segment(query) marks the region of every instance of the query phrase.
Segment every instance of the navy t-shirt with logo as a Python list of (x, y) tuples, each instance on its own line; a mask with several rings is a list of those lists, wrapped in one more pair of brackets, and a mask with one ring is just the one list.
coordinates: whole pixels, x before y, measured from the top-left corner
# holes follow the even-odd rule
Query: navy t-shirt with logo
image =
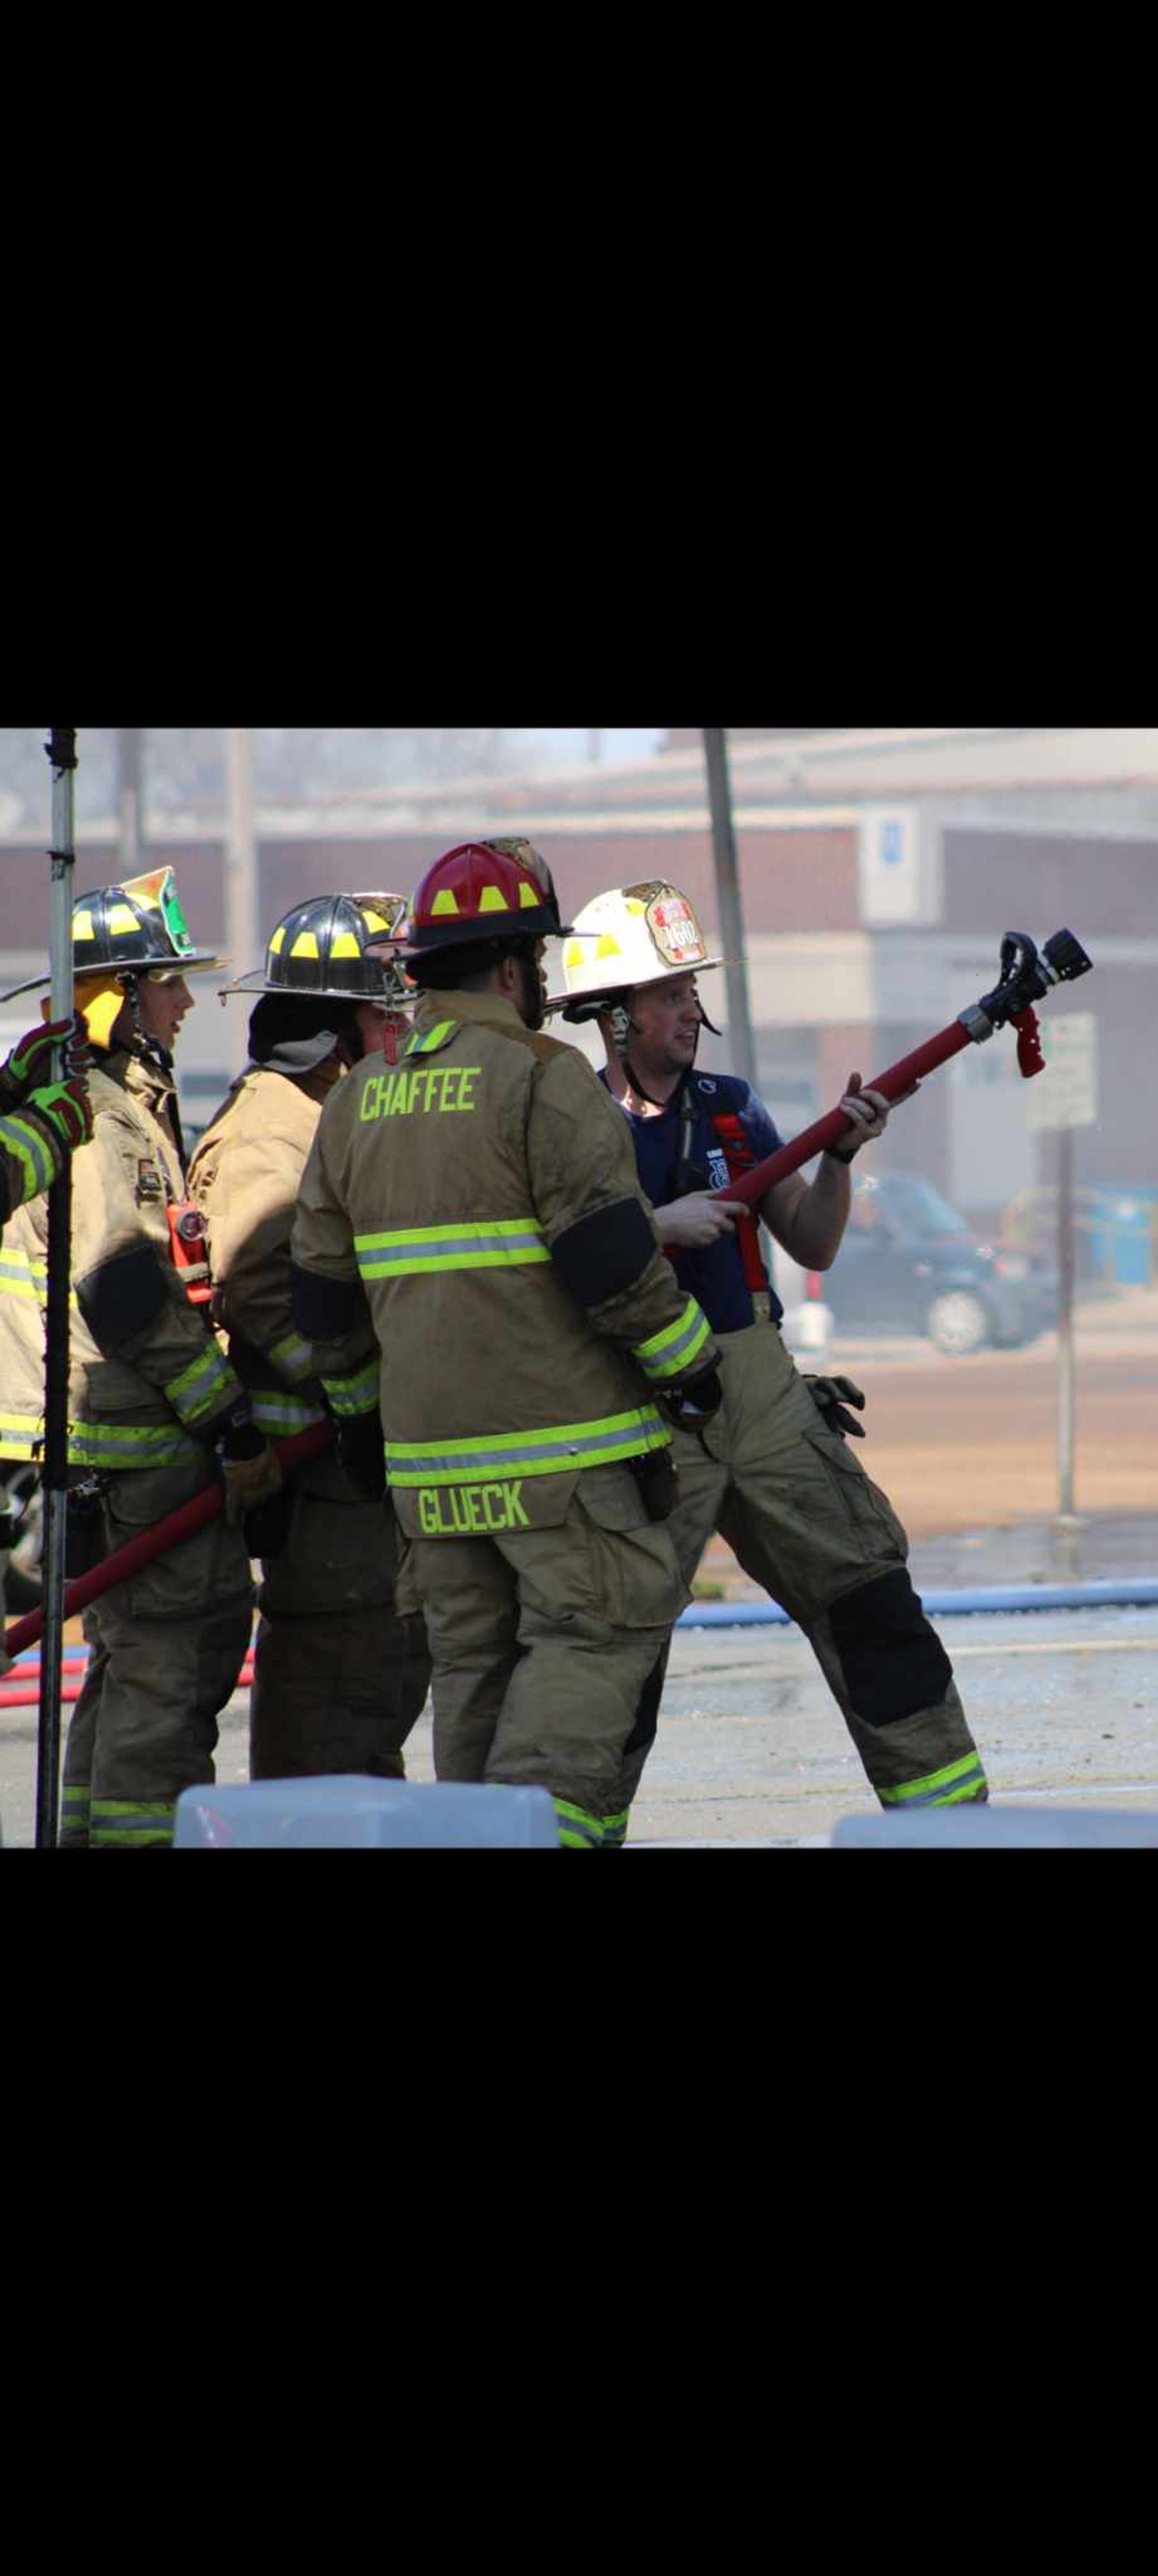
[[(783, 1141), (761, 1100), (740, 1077), (694, 1073), (693, 1078), (698, 1112), (690, 1159), (706, 1172), (708, 1189), (727, 1189), (729, 1177), (722, 1141), (711, 1123), (713, 1113), (736, 1116), (756, 1162), (776, 1152)], [(698, 1300), (715, 1332), (741, 1330), (753, 1322), (752, 1296), (745, 1278), (740, 1246), (734, 1228), (706, 1249), (664, 1248), (682, 1286)], [(673, 1179), (680, 1148), (681, 1119), (677, 1109), (678, 1093), (663, 1114), (641, 1117), (618, 1103), (631, 1128), (641, 1186), (654, 1207), (666, 1205), (678, 1194)], [(772, 1318), (778, 1321), (784, 1309), (773, 1291), (771, 1302)]]

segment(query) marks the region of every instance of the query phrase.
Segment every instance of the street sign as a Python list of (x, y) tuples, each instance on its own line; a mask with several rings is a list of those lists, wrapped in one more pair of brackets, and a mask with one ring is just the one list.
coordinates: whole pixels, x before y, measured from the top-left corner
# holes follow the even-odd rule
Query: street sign
[(1054, 1018), (1043, 1017), (1040, 1031), (1046, 1070), (1028, 1083), (1025, 1095), (1026, 1120), (1030, 1133), (1083, 1127), (1097, 1124), (1097, 1013), (1075, 1012)]

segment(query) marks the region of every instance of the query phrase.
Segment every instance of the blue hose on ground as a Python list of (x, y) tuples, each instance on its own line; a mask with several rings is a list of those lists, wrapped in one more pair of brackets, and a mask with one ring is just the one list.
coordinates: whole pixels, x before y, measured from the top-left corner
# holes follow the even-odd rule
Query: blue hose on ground
[[(1076, 1584), (1035, 1584), (1026, 1586), (979, 1588), (954, 1592), (931, 1591), (921, 1594), (924, 1611), (931, 1617), (1063, 1610), (1074, 1611), (1092, 1608), (1158, 1606), (1158, 1578), (1128, 1578)], [(678, 1628), (737, 1628), (793, 1624), (782, 1607), (768, 1600), (760, 1602), (709, 1603), (693, 1602), (676, 1623)]]
[[(1068, 1585), (1035, 1584), (1027, 1586), (978, 1588), (953, 1592), (930, 1591), (920, 1596), (929, 1617), (1052, 1611), (1076, 1611), (1089, 1608), (1158, 1606), (1158, 1578), (1123, 1578)], [(772, 1601), (724, 1603), (693, 1602), (675, 1624), (681, 1629), (792, 1626), (788, 1613)], [(39, 1650), (30, 1649), (16, 1659), (16, 1667), (39, 1667)], [(87, 1646), (65, 1647), (64, 1663), (87, 1660)]]

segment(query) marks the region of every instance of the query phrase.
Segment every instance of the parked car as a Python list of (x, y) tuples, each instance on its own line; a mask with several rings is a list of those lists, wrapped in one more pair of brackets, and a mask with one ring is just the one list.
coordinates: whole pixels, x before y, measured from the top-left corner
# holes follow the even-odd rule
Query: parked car
[(854, 1178), (850, 1218), (837, 1260), (823, 1276), (822, 1292), (841, 1334), (924, 1333), (947, 1354), (964, 1355), (988, 1345), (1013, 1348), (1034, 1338), (1057, 1320), (1057, 1269), (1037, 1252), (991, 1245), (976, 1236), (962, 1217), (923, 1174), (895, 1172)]

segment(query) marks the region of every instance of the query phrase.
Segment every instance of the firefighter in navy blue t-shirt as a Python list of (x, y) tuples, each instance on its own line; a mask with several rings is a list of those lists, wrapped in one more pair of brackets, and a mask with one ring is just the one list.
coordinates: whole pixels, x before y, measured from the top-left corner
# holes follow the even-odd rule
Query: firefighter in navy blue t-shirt
[[(880, 1802), (898, 1809), (987, 1799), (987, 1784), (942, 1645), (923, 1612), (907, 1571), (907, 1538), (885, 1495), (863, 1472), (843, 1435), (861, 1430), (846, 1405), (864, 1400), (848, 1380), (806, 1379), (798, 1373), (777, 1329), (783, 1311), (762, 1262), (757, 1214), (709, 1195), (775, 1151), (781, 1140), (761, 1101), (744, 1080), (694, 1069), (699, 1030), (709, 1023), (697, 993), (696, 974), (724, 961), (709, 955), (691, 905), (674, 886), (654, 881), (603, 893), (581, 911), (564, 949), (564, 994), (552, 1000), (568, 1021), (597, 1021), (607, 1053), (604, 1080), (630, 1122), (643, 1189), (652, 1203), (658, 1236), (680, 1279), (701, 1305), (722, 1348), (723, 1406), (700, 1430), (674, 1433), (680, 1499), (668, 1523), (688, 1583), (714, 1530), (725, 1536), (746, 1573), (772, 1595), (806, 1633)], [(827, 1270), (837, 1254), (848, 1218), (851, 1188), (847, 1167), (862, 1146), (884, 1132), (889, 1104), (852, 1074), (842, 1105), (850, 1124), (808, 1184), (798, 1173), (773, 1186), (758, 1212), (786, 1253), (807, 1270)]]

